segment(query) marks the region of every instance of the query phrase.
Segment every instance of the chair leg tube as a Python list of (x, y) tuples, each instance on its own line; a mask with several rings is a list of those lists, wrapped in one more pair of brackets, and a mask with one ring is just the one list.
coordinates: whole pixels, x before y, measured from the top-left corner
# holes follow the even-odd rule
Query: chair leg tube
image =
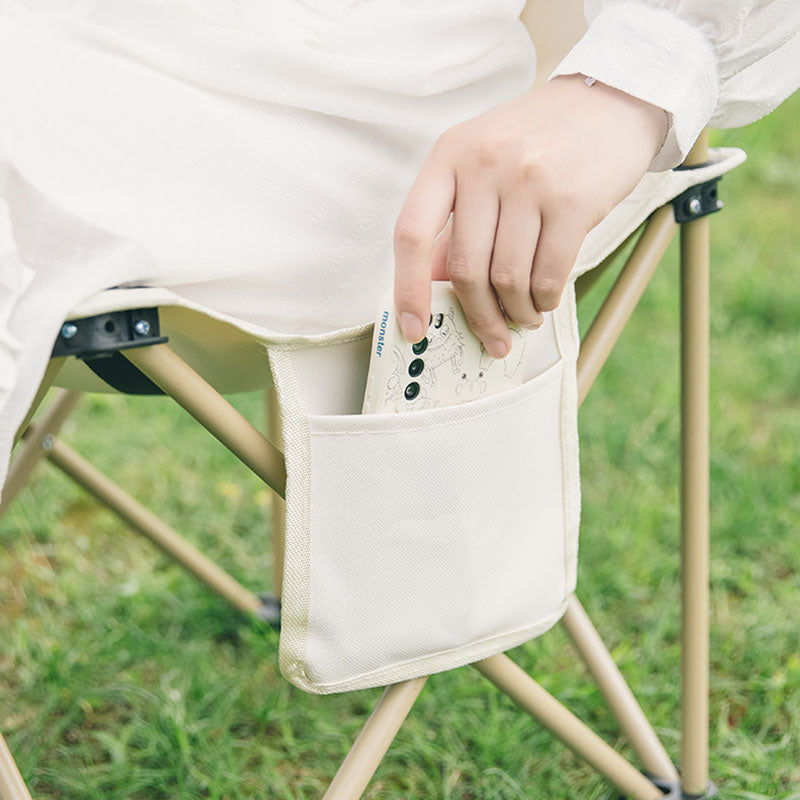
[(632, 238), (641, 230), (637, 229), (619, 244), (600, 264), (579, 276), (575, 283), (575, 289), (576, 301), (579, 305), (582, 300), (592, 289), (609, 267), (613, 264)]
[(51, 358), (46, 368), (45, 373), (34, 397), (34, 399), (26, 416), (17, 431), (14, 438), (15, 445), (23, 436), (30, 422), (61, 369), (66, 361), (65, 357), (59, 357), (57, 358)]
[(131, 362), (194, 417), (279, 495), (284, 496), (286, 479), (285, 462), (282, 454), (249, 422), (185, 362), (165, 344), (120, 351)]
[(9, 468), (0, 503), (0, 517), (2, 517), (20, 490), (25, 484), (32, 470), (45, 454), (42, 445), (44, 439), (57, 433), (74, 408), (80, 398), (80, 393), (59, 389), (55, 397), (39, 420), (32, 425), (28, 425), (17, 453)]
[[(641, 297), (675, 232), (676, 226), (673, 209), (668, 205), (657, 210), (651, 218), (582, 342), (577, 368), (579, 404), (583, 402)], [(671, 780), (678, 778), (675, 768), (577, 598), (573, 596), (563, 619), (566, 629), (581, 653), (627, 737), (649, 771), (655, 776)]]
[[(271, 527), (271, 538), (273, 554), (273, 594), (280, 600), (282, 587), (285, 544), (285, 500), (273, 491), (271, 499), (272, 504)], [(266, 391), (266, 401), (269, 438), (275, 446), (282, 450), (284, 446), (282, 435), (280, 411), (276, 389), (272, 387)]]
[(427, 678), (421, 677), (387, 687), (342, 764), (322, 800), (356, 800), (360, 798), (419, 694)]
[(2, 735), (0, 735), (0, 800), (31, 800), (31, 796), (27, 789), (25, 784)]
[(195, 575), (198, 579), (241, 611), (257, 615), (260, 611), (260, 602), (258, 598), (168, 526), (154, 514), (131, 497), (87, 461), (58, 440), (50, 438), (44, 444), (48, 459), (138, 531), (146, 536), (170, 556)]
[(656, 800), (664, 796), (659, 789), (526, 673), (505, 655), (497, 655), (473, 664), (480, 672), (526, 711), (625, 794), (637, 800)]
[(650, 219), (610, 292), (582, 341), (577, 369), (579, 401), (581, 403), (601, 369), (642, 295), (672, 238), (677, 228), (672, 207), (668, 205), (657, 209)]
[(562, 622), (567, 632), (596, 681), (610, 708), (630, 743), (641, 759), (646, 770), (655, 777), (671, 781), (679, 780), (678, 773), (628, 685), (579, 600), (573, 595), (570, 599)]
[[(682, 602), (682, 744), (681, 767), (683, 789), (687, 794), (704, 795), (708, 785), (709, 597), (709, 313), (710, 282), (709, 267), (709, 219), (705, 217), (683, 225), (681, 232), (681, 556)], [(701, 138), (690, 155), (694, 162), (707, 160), (707, 141)]]

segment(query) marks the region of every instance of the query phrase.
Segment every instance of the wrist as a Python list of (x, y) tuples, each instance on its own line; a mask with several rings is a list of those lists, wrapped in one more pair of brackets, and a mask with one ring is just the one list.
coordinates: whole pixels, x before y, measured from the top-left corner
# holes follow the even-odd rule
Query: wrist
[[(642, 137), (642, 144), (653, 159), (658, 154), (665, 142), (669, 128), (670, 116), (666, 110), (581, 73), (553, 77), (546, 85), (571, 91), (576, 102), (589, 103), (593, 106), (601, 102), (618, 125), (629, 126), (631, 131)], [(597, 122), (602, 125), (602, 119)]]

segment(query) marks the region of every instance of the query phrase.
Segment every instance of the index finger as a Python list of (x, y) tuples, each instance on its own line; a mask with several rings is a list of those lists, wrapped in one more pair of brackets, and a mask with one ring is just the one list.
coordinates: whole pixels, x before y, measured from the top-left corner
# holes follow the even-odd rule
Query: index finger
[(425, 161), (408, 194), (397, 220), (394, 231), (395, 270), (394, 275), (394, 298), (401, 330), (408, 341), (417, 342), (423, 338), (427, 329), (430, 312), (430, 290), (434, 249), (437, 236), (444, 228), (454, 204), (455, 190), (455, 177), (449, 163), (434, 150)]

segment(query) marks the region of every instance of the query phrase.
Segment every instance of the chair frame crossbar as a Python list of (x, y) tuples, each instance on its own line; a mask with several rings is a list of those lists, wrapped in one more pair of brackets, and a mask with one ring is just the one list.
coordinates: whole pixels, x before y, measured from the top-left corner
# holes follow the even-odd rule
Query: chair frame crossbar
[[(471, 665), (626, 795), (637, 800), (712, 796), (714, 789), (708, 780), (709, 436), (709, 221), (705, 217), (681, 223), (681, 551), (682, 619), (681, 774), (676, 769), (579, 600), (573, 594), (561, 621), (643, 766), (644, 773), (628, 762), (503, 653)], [(56, 434), (79, 400), (79, 393), (60, 389), (44, 413), (34, 422), (29, 422), (55, 377), (64, 359), (52, 359), (30, 414), (20, 431), (23, 439), (9, 472), (0, 513), (4, 513), (40, 459), (47, 459), (240, 611), (264, 618), (262, 601), (60, 440)], [(275, 553), (275, 586), (280, 587), (283, 555), (285, 471), (275, 391), (267, 392), (268, 439), (164, 343), (146, 347), (122, 351), (127, 359), (206, 428), (273, 490), (273, 545)], [(579, 402), (583, 401), (619, 337), (677, 229), (673, 208), (669, 203), (653, 213), (583, 339), (577, 367)], [(363, 793), (428, 678), (420, 677), (387, 687), (330, 784), (323, 800), (353, 800)], [(31, 800), (4, 741), (0, 738), (0, 800)], [(622, 246), (578, 282), (580, 297), (622, 250)], [(687, 160), (687, 166), (707, 160), (707, 137), (703, 134)]]

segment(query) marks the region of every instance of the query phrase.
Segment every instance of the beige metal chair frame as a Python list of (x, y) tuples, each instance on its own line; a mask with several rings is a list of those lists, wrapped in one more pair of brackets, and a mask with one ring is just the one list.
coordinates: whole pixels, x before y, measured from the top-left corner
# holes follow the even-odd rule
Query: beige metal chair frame
[[(476, 669), (596, 769), (625, 795), (640, 800), (669, 797), (708, 797), (711, 790), (708, 780), (708, 575), (709, 565), (708, 496), (709, 222), (706, 216), (681, 225), (681, 439), (682, 713), (682, 770), (680, 776), (576, 596), (570, 599), (563, 623), (640, 760), (646, 774), (629, 763), (503, 653), (473, 664)], [(0, 515), (6, 510), (40, 458), (46, 458), (238, 609), (259, 615), (262, 602), (253, 594), (56, 437), (80, 395), (60, 389), (58, 395), (39, 418), (27, 426), (7, 481)], [(225, 399), (164, 344), (122, 351), (132, 363), (193, 416), (275, 491), (274, 540), (277, 587), (281, 582), (283, 520), (282, 515), (286, 477), (274, 396), (269, 401), (270, 441), (233, 409)], [(670, 204), (653, 213), (582, 342), (578, 368), (579, 399), (582, 403), (645, 289), (678, 226)], [(427, 679), (422, 677), (387, 687), (326, 792), (326, 800), (360, 798)], [(0, 800), (30, 800), (28, 793), (4, 741), (0, 737)], [(701, 164), (707, 159), (707, 137), (701, 136), (686, 164)], [(63, 360), (53, 359), (37, 398), (37, 406), (54, 380)], [(578, 282), (579, 297), (617, 253)]]

